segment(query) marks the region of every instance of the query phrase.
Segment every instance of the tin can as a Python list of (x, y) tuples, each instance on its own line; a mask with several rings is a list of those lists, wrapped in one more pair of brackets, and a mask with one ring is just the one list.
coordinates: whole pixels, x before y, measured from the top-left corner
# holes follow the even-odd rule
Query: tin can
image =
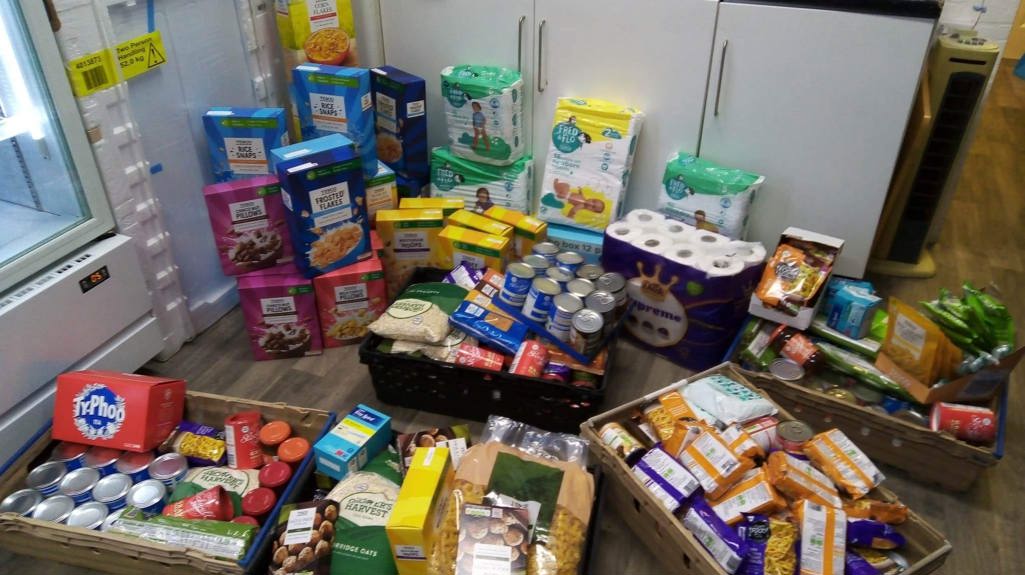
[(564, 251), (556, 255), (556, 266), (575, 274), (578, 269), (583, 265), (584, 261), (583, 256), (576, 252), (572, 251)]
[(622, 314), (625, 310), (627, 302), (626, 285), (626, 279), (622, 274), (615, 272), (607, 272), (595, 280), (595, 286), (597, 290), (606, 291), (613, 295), (615, 301), (617, 317)]
[(930, 419), (921, 413), (911, 408), (907, 408), (896, 411), (890, 414), (894, 417), (922, 427), (931, 427)]
[(888, 414), (893, 414), (899, 411), (911, 409), (911, 405), (909, 402), (890, 396), (884, 396), (883, 400), (881, 404)]
[(462, 343), (457, 350), (455, 361), (456, 365), (461, 365), (495, 371), (501, 371), (504, 361), (502, 355), (494, 351), (488, 350), (466, 343)]
[(781, 421), (776, 427), (776, 433), (781, 449), (790, 454), (799, 456), (803, 458), (803, 446), (813, 437), (814, 433), (810, 426), (805, 422), (797, 420)]
[(608, 292), (603, 290), (597, 290), (588, 295), (585, 299), (585, 307), (600, 314), (603, 320), (603, 335), (606, 335), (612, 331), (615, 325), (615, 317), (616, 310), (614, 296)]
[(538, 378), (542, 376), (545, 365), (548, 363), (549, 352), (539, 341), (529, 340), (523, 342), (515, 355), (508, 371), (513, 374), (534, 378)]
[(850, 391), (861, 405), (865, 406), (880, 405), (885, 397), (884, 394), (875, 389), (859, 383), (851, 387)]
[(31, 516), (34, 519), (64, 523), (75, 507), (75, 503), (72, 498), (65, 495), (56, 495), (45, 499), (37, 504)]
[(574, 314), (570, 332), (570, 345), (580, 353), (590, 356), (599, 350), (603, 339), (603, 319), (600, 313), (591, 309), (581, 309)]
[(535, 275), (535, 270), (525, 263), (513, 263), (508, 265), (505, 271), (503, 285), (499, 295), (500, 300), (516, 307), (521, 307), (525, 301)]
[(584, 307), (583, 299), (569, 293), (561, 293), (554, 298), (546, 329), (556, 337), (562, 341), (568, 341), (573, 317), (575, 313)]
[(61, 441), (56, 445), (51, 453), (50, 461), (56, 461), (64, 463), (66, 470), (71, 471), (83, 467), (86, 453), (91, 447), (87, 445)]
[(545, 276), (555, 281), (558, 285), (561, 291), (565, 291), (567, 286), (568, 282), (574, 279), (573, 273), (561, 267), (550, 267), (545, 271)]
[(599, 277), (605, 273), (601, 265), (594, 264), (583, 264), (576, 270), (575, 275), (579, 278), (585, 279), (592, 282), (596, 281)]
[(772, 375), (784, 381), (791, 382), (800, 381), (805, 375), (805, 370), (800, 364), (788, 358), (781, 357), (774, 360), (769, 366), (769, 370)]
[(235, 469), (257, 469), (263, 464), (262, 450), (259, 443), (260, 413), (252, 410), (231, 415), (225, 419), (225, 441), (227, 454), (228, 466)]
[(110, 530), (114, 524), (121, 516), (127, 508), (124, 508), (111, 512), (106, 518), (100, 528), (100, 532), (105, 532)]
[(120, 457), (115, 465), (116, 473), (128, 475), (133, 483), (138, 483), (149, 478), (148, 469), (155, 457), (152, 451), (140, 452), (142, 453), (130, 452), (126, 452)]
[(857, 397), (850, 390), (838, 387), (834, 387), (825, 391), (825, 394), (849, 404), (855, 405), (859, 404)]
[(124, 451), (98, 446), (93, 446), (84, 454), (84, 466), (95, 469), (102, 475), (108, 475), (116, 472), (116, 463)]
[(101, 478), (92, 489), (92, 500), (105, 504), (110, 511), (114, 511), (119, 509), (125, 507), (127, 496), (133, 484), (131, 477), (121, 473), (117, 473)]
[(565, 383), (568, 383), (571, 376), (571, 368), (565, 364), (558, 362), (554, 362), (550, 361), (545, 367), (542, 376), (543, 379)]
[(139, 508), (145, 515), (150, 516), (160, 514), (163, 509), (168, 490), (164, 483), (156, 479), (149, 479), (134, 485), (130, 490), (126, 500), (127, 504)]
[(591, 293), (595, 291), (596, 287), (592, 281), (582, 278), (575, 278), (567, 283), (566, 291), (582, 299), (587, 297)]
[(545, 242), (539, 242), (532, 247), (532, 254), (540, 256), (545, 258), (550, 266), (556, 266), (557, 264), (556, 257), (560, 250), (556, 244), (547, 241)]
[(538, 277), (533, 280), (530, 291), (528, 293), (523, 307), (522, 314), (530, 320), (540, 323), (544, 323), (547, 319), (552, 306), (554, 297), (560, 294), (561, 290), (558, 283), (546, 277)]
[(98, 482), (101, 476), (98, 470), (87, 467), (83, 467), (67, 473), (60, 484), (59, 489), (62, 494), (71, 497), (77, 506), (92, 500), (92, 490)]
[(27, 475), (25, 483), (27, 487), (38, 490), (45, 497), (53, 496), (58, 493), (60, 484), (66, 474), (66, 468), (63, 462), (51, 461), (42, 464), (34, 469)]
[(543, 275), (548, 268), (551, 267), (548, 261), (545, 257), (534, 254), (524, 256), (521, 262), (529, 266), (534, 270), (536, 275)]
[(36, 489), (27, 488), (16, 491), (4, 498), (0, 504), (0, 513), (11, 512), (23, 516), (30, 516), (38, 504), (43, 501), (43, 495)]
[(985, 407), (948, 403), (940, 402), (933, 406), (930, 418), (930, 428), (935, 431), (947, 432), (959, 439), (970, 442), (984, 444), (992, 443), (995, 439), (997, 418), (994, 411)]
[(69, 526), (93, 530), (98, 530), (102, 525), (109, 514), (107, 506), (100, 502), (92, 501), (79, 506), (72, 510), (65, 523)]
[(601, 427), (598, 434), (604, 444), (614, 451), (619, 457), (625, 460), (627, 464), (631, 466), (644, 456), (645, 450), (640, 441), (626, 430), (623, 426), (616, 422), (610, 422)]
[(185, 457), (177, 453), (167, 453), (155, 459), (150, 465), (148, 471), (150, 478), (158, 481), (164, 485), (169, 489), (174, 487), (179, 481), (183, 479), (188, 469), (188, 465)]

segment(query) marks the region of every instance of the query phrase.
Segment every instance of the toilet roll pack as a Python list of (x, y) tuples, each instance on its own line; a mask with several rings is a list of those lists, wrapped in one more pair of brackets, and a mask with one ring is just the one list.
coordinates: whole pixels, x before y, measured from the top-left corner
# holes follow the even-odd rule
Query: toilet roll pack
[(644, 347), (690, 369), (704, 369), (720, 363), (747, 314), (747, 303), (762, 274), (766, 253), (761, 243), (736, 241), (720, 234), (698, 229), (649, 210), (634, 210), (606, 229), (602, 257), (603, 266), (607, 271), (622, 273), (627, 279), (627, 289), (633, 308), (625, 326), (628, 333)]

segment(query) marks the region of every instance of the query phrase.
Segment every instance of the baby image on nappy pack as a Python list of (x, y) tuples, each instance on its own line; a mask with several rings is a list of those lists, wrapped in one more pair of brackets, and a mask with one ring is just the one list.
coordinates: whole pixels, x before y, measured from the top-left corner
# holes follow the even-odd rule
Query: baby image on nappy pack
[(524, 155), (525, 146), (522, 127), (522, 78), (519, 72), (502, 67), (467, 65), (447, 66), (441, 73), (441, 90), (444, 106), (449, 144), (454, 154), (478, 162), (502, 166), (513, 164)]

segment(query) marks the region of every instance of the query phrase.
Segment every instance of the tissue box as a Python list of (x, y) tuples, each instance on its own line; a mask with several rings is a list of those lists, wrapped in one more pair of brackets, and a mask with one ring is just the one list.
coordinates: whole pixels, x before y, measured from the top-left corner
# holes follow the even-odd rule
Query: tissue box
[(438, 261), (442, 269), (450, 269), (464, 263), (476, 269), (504, 269), (508, 259), (510, 238), (492, 235), (469, 229), (449, 225), (444, 228), (438, 236), (438, 244), (439, 248)]
[(381, 261), (376, 257), (354, 264), (317, 277), (313, 280), (319, 314), (324, 348), (332, 348), (360, 342), (367, 332), (367, 326), (383, 313), (388, 304), (386, 285)]
[(449, 451), (446, 447), (419, 447), (416, 451), (403, 481), (402, 486), (386, 526), (386, 532), (392, 547), (398, 571), (401, 575), (426, 575), (428, 571), (426, 558), (442, 520), (454, 478), (454, 470), (450, 462)]
[(292, 262), (293, 250), (286, 220), (286, 211), (282, 201), (281, 188), (275, 176), (261, 176), (249, 179), (221, 183), (205, 186), (203, 192), (211, 225), (223, 272), (230, 276), (237, 275)]
[(525, 151), (523, 132), (523, 79), (518, 71), (500, 67), (471, 65), (460, 65), (446, 67), (441, 73), (441, 89), (448, 137), (453, 153), (475, 162), (500, 166), (510, 165), (523, 156)]
[(417, 267), (438, 267), (436, 247), (439, 234), (445, 225), (442, 211), (433, 209), (404, 209), (395, 210), (383, 210), (377, 213), (377, 231), (383, 243), (383, 253), (381, 257), (384, 267), (389, 299), (397, 295), (406, 284)]
[(432, 197), (457, 198), (462, 200), (465, 208), (481, 213), (496, 205), (523, 212), (529, 211), (532, 206), (531, 198), (533, 161), (530, 156), (526, 156), (507, 166), (495, 166), (468, 160), (457, 155), (448, 148), (436, 148), (432, 151), (430, 184)]
[(597, 264), (601, 263), (604, 238), (603, 233), (556, 224), (549, 224), (547, 231), (547, 240), (558, 246), (561, 251), (575, 251), (584, 257), (586, 263)]
[(429, 176), (429, 165), (425, 106), (426, 90), (424, 79), (390, 66), (371, 69), (371, 82), (375, 105), (378, 157), (399, 174), (425, 182)]
[(316, 442), (314, 449), (317, 470), (339, 481), (351, 472), (357, 471), (366, 465), (367, 461), (386, 449), (391, 439), (391, 417), (360, 403), (336, 425), (333, 429)]
[(369, 221), (362, 206), (366, 205), (364, 176), (360, 168), (361, 163), (350, 140), (339, 134), (272, 150), (271, 154), (284, 192), (283, 198), (295, 256), (294, 260), (301, 273), (310, 277), (349, 265), (370, 256)]
[(384, 162), (378, 161), (378, 172), (372, 177), (366, 179), (365, 184), (368, 216), (373, 227), (376, 222), (376, 211), (383, 209), (395, 209), (398, 204), (398, 193), (395, 173)]
[(268, 161), (270, 150), (277, 147), (288, 145), (287, 123), (284, 110), (280, 108), (251, 108), (215, 107), (209, 109), (203, 117), (203, 122), (211, 157), (213, 175), (216, 183), (274, 173)]
[(260, 360), (300, 357), (310, 355), (319, 355), (323, 350), (313, 287), (310, 280), (294, 272), (280, 274), (257, 272), (238, 277), (238, 293), (254, 358)]
[[(534, 244), (547, 241), (547, 224), (536, 218), (515, 210), (511, 210), (500, 206), (493, 206), (484, 212), (485, 216), (514, 227), (514, 242), (512, 248), (513, 257), (520, 260), (525, 256), (531, 254)], [(598, 263), (594, 261), (589, 263)]]
[(302, 138), (308, 140), (333, 134), (342, 134), (352, 140), (361, 159), (364, 173), (367, 177), (376, 176), (378, 169), (374, 124), (374, 114), (369, 72), (365, 69), (311, 64), (304, 64), (293, 69), (293, 105), (297, 108)]

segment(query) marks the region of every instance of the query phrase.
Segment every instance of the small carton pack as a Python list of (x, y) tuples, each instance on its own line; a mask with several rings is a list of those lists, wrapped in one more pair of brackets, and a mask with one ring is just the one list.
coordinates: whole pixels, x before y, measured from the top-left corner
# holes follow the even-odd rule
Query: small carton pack
[(182, 419), (184, 407), (185, 380), (106, 371), (88, 370), (60, 374), (57, 378), (52, 431), (52, 439), (137, 452), (149, 451), (157, 447), (174, 429)]
[(377, 173), (372, 177), (367, 177), (365, 183), (367, 207), (367, 211), (372, 227), (376, 225), (376, 212), (382, 209), (394, 209), (398, 207), (398, 191), (396, 183), (396, 176), (393, 170), (379, 160)]
[(438, 244), (439, 250), (438, 261), (442, 269), (450, 269), (465, 262), (475, 269), (504, 269), (509, 255), (510, 238), (488, 234), (465, 228), (449, 225), (444, 228), (438, 235)]
[(238, 289), (240, 302), (255, 359), (264, 360), (319, 355), (322, 349), (321, 335), (317, 317), (315, 297), (311, 280), (296, 273), (265, 273), (257, 272), (238, 277)]
[(313, 280), (321, 327), (324, 347), (331, 348), (360, 342), (367, 332), (367, 326), (383, 313), (387, 306), (387, 290), (381, 261), (376, 257), (319, 276)]
[(215, 107), (208, 110), (203, 118), (204, 127), (211, 156), (212, 168), (215, 181), (221, 182), (274, 173), (269, 161), (270, 149), (289, 144), (285, 114), (282, 108), (251, 108)]
[(600, 264), (603, 247), (604, 236), (602, 233), (563, 225), (549, 223), (547, 233), (547, 240), (557, 245), (561, 251), (575, 251), (584, 257), (585, 263)]
[(361, 163), (350, 140), (338, 133), (325, 137), (273, 150), (271, 154), (284, 193), (282, 197), (285, 208), (295, 256), (295, 264), (304, 275), (311, 277), (349, 265), (370, 256), (369, 221), (364, 207), (366, 203), (364, 178), (360, 168)]
[(499, 206), (493, 206), (485, 210), (484, 215), (492, 219), (512, 226), (514, 230), (513, 256), (518, 260), (532, 253), (533, 245), (547, 240), (548, 234), (548, 227), (547, 223), (525, 213)]
[(281, 197), (281, 188), (275, 176), (258, 176), (249, 179), (226, 182), (205, 186), (203, 191), (215, 241), (220, 258), (222, 269), (226, 275), (236, 275), (292, 262), (293, 251), (286, 220), (285, 209)]
[(341, 481), (349, 472), (358, 471), (371, 459), (388, 446), (392, 436), (391, 417), (360, 403), (336, 425), (333, 429), (316, 442), (314, 449), (317, 471)]
[(400, 209), (398, 210), (380, 210), (377, 215), (377, 231), (383, 243), (383, 253), (381, 257), (384, 267), (390, 300), (405, 286), (416, 267), (439, 267), (437, 263), (437, 252), (434, 248), (438, 241), (438, 236), (444, 226), (443, 211), (436, 209)]
[(463, 202), (456, 198), (413, 197), (402, 197), (399, 202), (400, 209), (438, 209), (442, 211), (447, 223), (449, 217), (457, 211), (463, 209)]
[(293, 69), (293, 105), (297, 107), (302, 139), (308, 140), (333, 134), (342, 134), (352, 140), (362, 160), (362, 167), (366, 177), (372, 177), (378, 173), (377, 155), (374, 128), (374, 114), (369, 72), (365, 69), (311, 64), (304, 64)]
[(426, 88), (424, 79), (390, 66), (370, 69), (376, 117), (377, 156), (399, 174), (421, 181), (429, 179), (429, 164), (427, 140), (426, 104)]
[(449, 451), (446, 447), (419, 447), (416, 451), (406, 474), (398, 497), (386, 526), (386, 530), (399, 573), (403, 575), (426, 575), (428, 571), (427, 556), (444, 513), (454, 477), (454, 469), (450, 462)]
[(513, 234), (513, 228), (509, 225), (468, 210), (464, 209), (455, 212), (449, 216), (448, 224), (454, 225), (479, 231), (484, 233), (508, 238), (512, 238)]

